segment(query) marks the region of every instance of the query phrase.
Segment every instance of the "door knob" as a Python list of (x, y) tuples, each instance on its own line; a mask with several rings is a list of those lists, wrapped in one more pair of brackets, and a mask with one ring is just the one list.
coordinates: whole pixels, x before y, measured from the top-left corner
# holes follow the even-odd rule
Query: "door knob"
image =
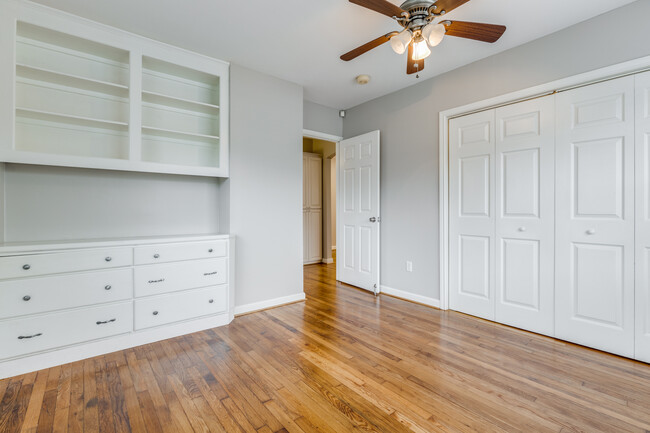
[(380, 218), (378, 217), (371, 217), (370, 216), (369, 221), (373, 223), (375, 222), (379, 222), (380, 220)]

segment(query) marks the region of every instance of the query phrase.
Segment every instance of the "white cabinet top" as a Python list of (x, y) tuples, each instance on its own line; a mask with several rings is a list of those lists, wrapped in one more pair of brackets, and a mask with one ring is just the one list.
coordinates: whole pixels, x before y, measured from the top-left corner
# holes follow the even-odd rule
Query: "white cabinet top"
[(162, 244), (181, 242), (196, 242), (214, 240), (226, 240), (234, 237), (228, 234), (210, 234), (208, 235), (168, 236), (160, 237), (115, 238), (111, 239), (83, 240), (67, 240), (44, 242), (10, 243), (0, 243), (0, 256), (4, 256), (37, 253), (45, 251), (78, 249), (123, 246), (130, 246)]

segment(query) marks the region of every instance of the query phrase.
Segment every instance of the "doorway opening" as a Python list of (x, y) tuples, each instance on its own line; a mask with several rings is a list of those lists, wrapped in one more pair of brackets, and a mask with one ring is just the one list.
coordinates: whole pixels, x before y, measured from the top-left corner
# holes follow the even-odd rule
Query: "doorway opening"
[(337, 187), (336, 152), (337, 142), (307, 137), (303, 137), (303, 265), (321, 263), (330, 264), (335, 263), (336, 253), (336, 197)]

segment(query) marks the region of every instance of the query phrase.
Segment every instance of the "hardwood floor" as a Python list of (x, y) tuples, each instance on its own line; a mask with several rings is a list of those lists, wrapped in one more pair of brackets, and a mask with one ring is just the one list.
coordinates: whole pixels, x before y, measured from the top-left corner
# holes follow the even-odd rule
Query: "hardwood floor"
[(650, 432), (650, 366), (456, 313), (445, 312), (385, 296), (378, 297), (334, 282), (334, 265), (313, 265), (305, 267), (307, 301), (239, 317), (231, 325), (0, 381), (0, 432), (240, 432), (502, 432)]

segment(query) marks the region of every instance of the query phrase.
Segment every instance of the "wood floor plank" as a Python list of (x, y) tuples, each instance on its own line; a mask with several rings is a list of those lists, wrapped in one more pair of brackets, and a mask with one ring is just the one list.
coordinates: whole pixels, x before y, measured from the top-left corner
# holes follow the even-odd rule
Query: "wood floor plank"
[(650, 433), (650, 365), (645, 364), (453, 312), (443, 311), (382, 295), (378, 297), (335, 281), (335, 264), (305, 266), (306, 301), (235, 318), (233, 324), (0, 381), (0, 432), (113, 433), (132, 432), (163, 433), (208, 432), (251, 433), (434, 432), (487, 433), (516, 432), (583, 432)]

